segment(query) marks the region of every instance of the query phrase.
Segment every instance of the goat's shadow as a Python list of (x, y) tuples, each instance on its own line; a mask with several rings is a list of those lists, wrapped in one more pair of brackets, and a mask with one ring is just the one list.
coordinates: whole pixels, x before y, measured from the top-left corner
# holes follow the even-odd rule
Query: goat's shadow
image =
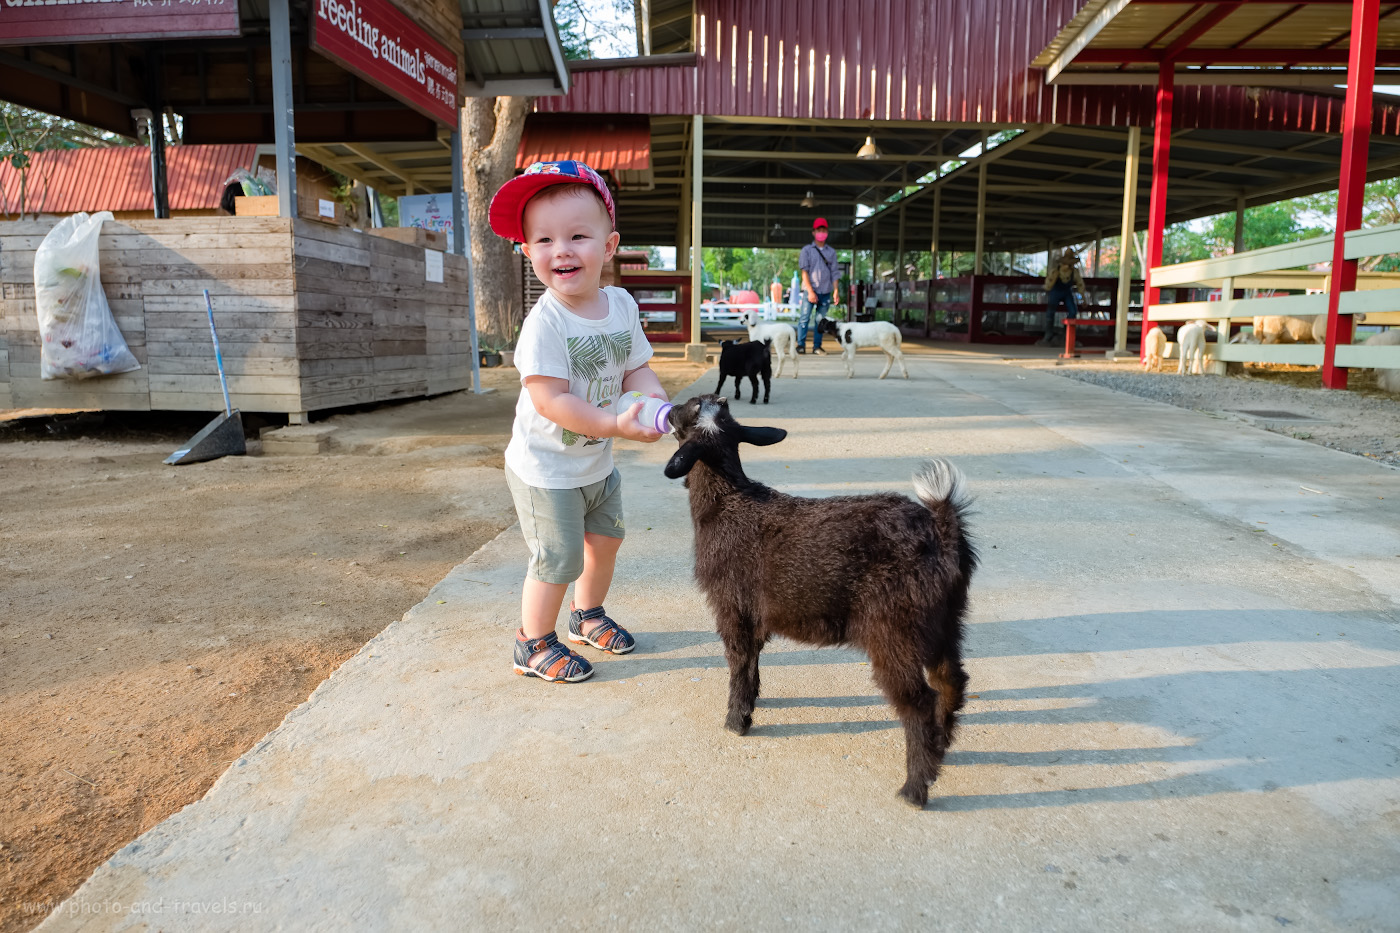
[[(661, 656), (669, 653), (710, 645), (721, 649), (720, 637), (715, 631), (682, 630), (639, 633), (637, 651), (608, 660), (606, 664), (595, 667), (599, 680), (619, 680), (672, 671), (718, 669), (727, 672), (727, 662), (722, 653), (696, 654), (673, 657)], [(847, 664), (857, 664), (866, 660), (866, 655), (859, 650), (836, 647), (821, 648), (798, 645), (783, 640), (773, 642), (761, 653), (760, 667), (809, 666)]]
[[(973, 625), (970, 643), (984, 649), (972, 663), (984, 669), (1001, 658), (1045, 657), (1047, 671), (1054, 655), (1093, 656), (1094, 681), (978, 690), (961, 716), (963, 727), (995, 726), (992, 750), (955, 742), (946, 761), (951, 766), (996, 765), (1011, 769), (1014, 784), (1034, 782), (1046, 787), (998, 794), (940, 796), (935, 784), (931, 808), (953, 811), (1141, 801), (1236, 792), (1265, 792), (1287, 787), (1314, 788), (1354, 781), (1395, 781), (1399, 752), (1390, 721), (1376, 712), (1391, 707), (1400, 683), (1400, 639), (1369, 615), (1280, 609), (1239, 611), (1214, 610), (1113, 613)], [(1052, 726), (1072, 726), (1072, 747), (1043, 747), (1066, 733)], [(1082, 786), (1095, 781), (1119, 781), (1102, 786)], [(1038, 750), (1018, 751), (1027, 744), (1042, 746)], [(1092, 770), (1122, 768), (1113, 774)]]
[[(958, 811), (1127, 802), (1288, 788), (1317, 788), (1349, 781), (1395, 781), (1400, 751), (1384, 711), (1400, 691), (1400, 638), (1367, 613), (1327, 613), (1284, 609), (1123, 612), (970, 624), (966, 658), (974, 676), (962, 716), (963, 736), (950, 747), (949, 767), (1001, 766), (1013, 789), (1007, 792), (943, 796), (935, 783), (930, 810)], [(883, 707), (884, 697), (877, 695), (759, 697), (751, 736), (790, 738), (835, 733), (855, 734), (900, 729), (896, 719), (807, 722), (763, 722), (783, 709)], [(1001, 664), (1043, 658), (1039, 669), (1054, 671), (1060, 655), (1093, 678), (1008, 687), (978, 685)], [(616, 676), (636, 676), (657, 670), (709, 667), (728, 674), (722, 653), (694, 657), (618, 659)], [(761, 666), (854, 663), (866, 659), (858, 650), (789, 648), (762, 654)], [(656, 651), (719, 645), (713, 631), (688, 631), (653, 635)]]

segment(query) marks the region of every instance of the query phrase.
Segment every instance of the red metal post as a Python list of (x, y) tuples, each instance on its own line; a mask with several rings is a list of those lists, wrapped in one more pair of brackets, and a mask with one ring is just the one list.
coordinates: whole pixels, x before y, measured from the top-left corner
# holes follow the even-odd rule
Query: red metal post
[(1160, 290), (1151, 282), (1151, 269), (1162, 263), (1167, 196), (1174, 87), (1174, 63), (1165, 60), (1160, 66), (1156, 98), (1151, 188), (1149, 210), (1147, 248), (1144, 260), (1145, 278), (1140, 353), (1145, 359), (1148, 332), (1156, 326), (1147, 320), (1149, 308), (1160, 301)]
[(1343, 389), (1347, 387), (1347, 369), (1335, 365), (1336, 347), (1351, 343), (1353, 324), (1351, 316), (1338, 314), (1341, 294), (1355, 290), (1358, 262), (1344, 258), (1346, 232), (1361, 228), (1370, 130), (1380, 0), (1354, 0), (1346, 98), (1344, 108), (1343, 146), (1338, 193), (1338, 207), (1328, 304), (1328, 316), (1323, 354), (1322, 383), (1326, 388)]

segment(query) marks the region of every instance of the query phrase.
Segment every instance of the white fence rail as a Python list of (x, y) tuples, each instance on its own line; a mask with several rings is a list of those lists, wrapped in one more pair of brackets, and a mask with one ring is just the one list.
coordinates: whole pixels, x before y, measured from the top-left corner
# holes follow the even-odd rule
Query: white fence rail
[(797, 321), (801, 309), (797, 306), (788, 304), (776, 304), (769, 302), (739, 304), (733, 303), (714, 303), (702, 304), (700, 314), (702, 323), (738, 324), (739, 318), (748, 311), (757, 311), (764, 320), (769, 321), (783, 320), (788, 321)]
[[(1328, 236), (1215, 258), (1153, 268), (1150, 275), (1153, 288), (1192, 286), (1221, 288), (1222, 300), (1156, 304), (1148, 308), (1148, 319), (1157, 323), (1204, 319), (1218, 324), (1220, 341), (1206, 346), (1207, 357), (1223, 362), (1265, 362), (1320, 366), (1324, 360), (1322, 344), (1228, 344), (1229, 322), (1248, 321), (1263, 315), (1308, 316), (1328, 313), (1327, 293), (1233, 299), (1234, 287), (1249, 284), (1249, 278), (1264, 278), (1292, 267), (1331, 262), (1334, 238)], [(1342, 293), (1339, 302), (1339, 314), (1367, 314), (1367, 323), (1400, 325), (1400, 287), (1391, 287), (1392, 276), (1377, 276), (1359, 285), (1361, 290)], [(1400, 224), (1345, 233), (1345, 258), (1355, 259), (1400, 252)], [(1335, 365), (1351, 368), (1400, 368), (1400, 346), (1374, 347), (1343, 345), (1336, 347)], [(1319, 286), (1327, 283), (1325, 274), (1317, 279)]]

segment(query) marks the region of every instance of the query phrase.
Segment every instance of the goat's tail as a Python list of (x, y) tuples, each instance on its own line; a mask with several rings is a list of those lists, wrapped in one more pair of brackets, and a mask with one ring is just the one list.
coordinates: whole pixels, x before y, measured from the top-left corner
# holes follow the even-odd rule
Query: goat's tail
[(959, 570), (964, 576), (970, 576), (978, 558), (964, 526), (972, 501), (966, 492), (963, 474), (947, 460), (936, 459), (923, 462), (914, 475), (913, 479), (916, 495), (935, 517), (938, 536), (945, 548), (945, 553), (957, 555)]
[(964, 480), (960, 471), (952, 464), (944, 459), (924, 461), (913, 476), (913, 480), (917, 497), (932, 511), (936, 511), (947, 503), (962, 511), (968, 504), (964, 489)]

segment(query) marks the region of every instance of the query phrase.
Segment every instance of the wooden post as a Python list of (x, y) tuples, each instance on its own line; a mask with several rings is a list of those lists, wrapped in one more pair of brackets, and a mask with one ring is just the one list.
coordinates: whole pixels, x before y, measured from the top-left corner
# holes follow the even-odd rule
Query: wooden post
[(1115, 334), (1115, 356), (1126, 354), (1127, 330), (1127, 317), (1130, 297), (1133, 263), (1135, 218), (1141, 138), (1141, 129), (1134, 126), (1129, 128), (1127, 151), (1125, 158), (1124, 197), (1119, 252), (1120, 267), (1117, 290)]
[(147, 64), (149, 71), (146, 84), (146, 95), (150, 116), (147, 124), (153, 200), (153, 211), (155, 219), (168, 219), (170, 215), (167, 167), (164, 134), (165, 124), (163, 108), (164, 92), (163, 83), (163, 56), (159, 46), (150, 46), (148, 51)]
[(939, 233), (941, 222), (942, 185), (934, 191), (933, 202), (932, 235), (930, 247), (932, 254), (931, 272), (933, 280), (939, 278), (940, 268), (939, 245)]
[(1356, 288), (1358, 260), (1345, 258), (1345, 233), (1361, 228), (1369, 141), (1372, 118), (1372, 101), (1380, 0), (1354, 0), (1343, 130), (1343, 145), (1338, 193), (1338, 207), (1328, 299), (1327, 325), (1323, 351), (1322, 382), (1325, 388), (1343, 389), (1347, 387), (1348, 370), (1335, 364), (1336, 347), (1352, 343), (1353, 317), (1339, 314), (1340, 296)]
[[(1174, 87), (1174, 64), (1169, 60), (1160, 65), (1156, 99), (1151, 196), (1150, 195), (1147, 252), (1144, 263), (1145, 275), (1142, 333), (1145, 338), (1152, 325), (1148, 319), (1150, 307), (1160, 302), (1160, 290), (1151, 282), (1151, 269), (1162, 263), (1168, 183)], [(1146, 354), (1146, 339), (1140, 352)]]
[(690, 211), (691, 217), (690, 251), (691, 299), (692, 314), (690, 340), (686, 348), (686, 360), (692, 362), (704, 363), (707, 358), (702, 340), (700, 303), (702, 298), (702, 283), (701, 279), (702, 257), (703, 141), (703, 116), (695, 113), (692, 122), (691, 199)]
[(470, 361), (472, 377), (472, 390), (474, 394), (481, 394), (479, 342), (475, 314), (475, 274), (470, 246), (470, 218), (465, 192), (462, 140), (460, 126), (461, 112), (459, 112), (459, 126), (453, 130), (450, 139), (452, 166), (452, 192), (453, 238), (451, 250), (456, 254), (465, 256), (467, 265), (467, 315), (470, 339)]
[(1237, 254), (1244, 251), (1245, 196), (1241, 194), (1236, 197), (1236, 207), (1234, 224), (1233, 253)]
[(1228, 307), (1225, 303), (1233, 300), (1234, 291), (1233, 277), (1227, 277), (1223, 280), (1221, 292), (1222, 308), (1221, 316), (1217, 322), (1217, 338), (1214, 357), (1206, 366), (1205, 371), (1219, 375), (1227, 375), (1227, 363), (1221, 359), (1221, 351), (1229, 342), (1231, 330)]
[(877, 288), (879, 284), (879, 259), (878, 255), (879, 249), (878, 229), (879, 221), (879, 215), (878, 213), (872, 218), (871, 225), (872, 247), (872, 282)]
[(985, 159), (987, 148), (987, 132), (983, 130), (981, 148), (979, 153), (976, 231), (974, 274), (980, 276), (984, 273), (985, 206), (987, 179), (987, 165)]
[(1096, 229), (1095, 234), (1093, 250), (1092, 271), (1091, 276), (1098, 277), (1100, 269), (1100, 262), (1102, 238), (1102, 229)]
[(906, 206), (904, 202), (907, 185), (907, 165), (901, 165), (901, 193), (898, 211), (896, 270), (894, 278), (896, 283), (903, 279), (905, 272), (905, 241), (906, 219)]
[(295, 166), (295, 145), (289, 1), (285, 0), (270, 0), (269, 12), (271, 39), (271, 72), (273, 88), (272, 103), (279, 213), (280, 217), (293, 218), (297, 217), (297, 200)]

